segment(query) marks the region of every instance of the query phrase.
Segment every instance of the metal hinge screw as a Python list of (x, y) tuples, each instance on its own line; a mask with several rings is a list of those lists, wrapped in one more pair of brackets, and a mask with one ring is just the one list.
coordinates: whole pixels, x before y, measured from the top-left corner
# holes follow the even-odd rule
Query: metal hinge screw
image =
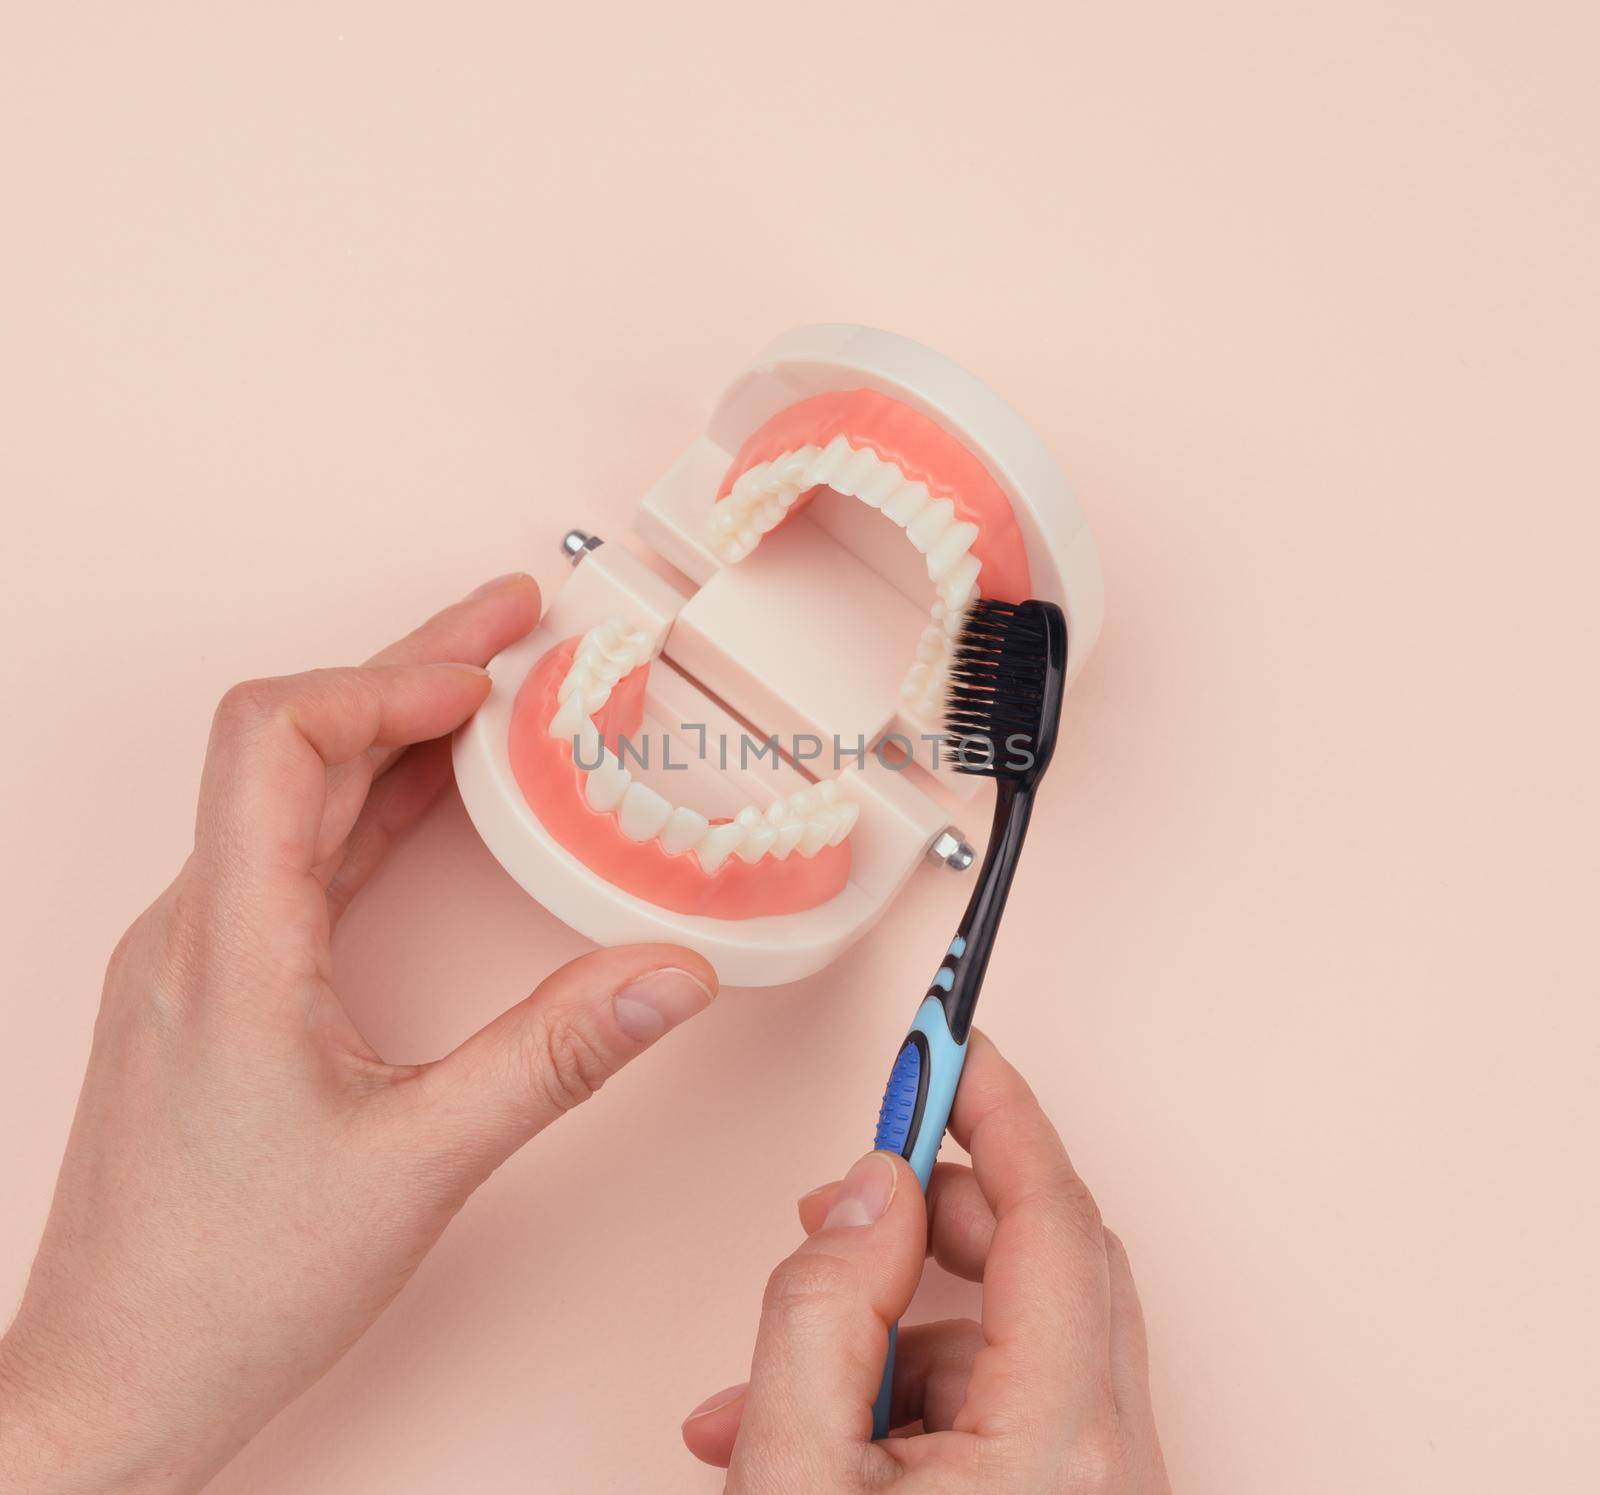
[(941, 862), (950, 869), (958, 873), (968, 871), (975, 861), (975, 850), (966, 840), (963, 833), (955, 827), (948, 827), (937, 836), (930, 846), (928, 853), (930, 859)]
[(561, 551), (571, 564), (576, 565), (586, 554), (602, 545), (601, 539), (580, 529), (571, 529), (563, 536), (561, 542)]

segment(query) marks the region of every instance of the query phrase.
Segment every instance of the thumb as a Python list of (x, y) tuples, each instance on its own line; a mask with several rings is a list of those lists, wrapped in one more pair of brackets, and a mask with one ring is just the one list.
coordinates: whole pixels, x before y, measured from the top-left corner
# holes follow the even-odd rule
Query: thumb
[(433, 1132), (433, 1143), (471, 1171), (485, 1176), (530, 1138), (596, 1092), (606, 1080), (671, 1029), (706, 1008), (719, 987), (714, 969), (694, 952), (667, 944), (604, 949), (578, 958), (552, 973), (529, 997), (501, 1015), (419, 1076), (418, 1106)]
[(888, 1457), (872, 1447), (872, 1411), (888, 1349), (889, 1328), (907, 1308), (920, 1276), (926, 1245), (926, 1209), (916, 1177), (902, 1157), (876, 1151), (857, 1161), (840, 1185), (824, 1225), (771, 1273), (765, 1294), (742, 1421), (730, 1469), (758, 1488), (771, 1476), (772, 1488), (851, 1489), (868, 1484), (872, 1459)]

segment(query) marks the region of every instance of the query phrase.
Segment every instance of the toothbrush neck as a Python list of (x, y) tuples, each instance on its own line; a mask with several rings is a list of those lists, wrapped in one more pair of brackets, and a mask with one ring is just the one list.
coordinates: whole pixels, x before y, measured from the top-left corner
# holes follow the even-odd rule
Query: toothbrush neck
[(1033, 788), (1002, 778), (998, 782), (992, 831), (975, 888), (943, 966), (952, 972), (950, 990), (942, 990), (942, 978), (929, 993), (941, 997), (951, 1034), (959, 1042), (965, 1042), (1020, 853), (1033, 804)]

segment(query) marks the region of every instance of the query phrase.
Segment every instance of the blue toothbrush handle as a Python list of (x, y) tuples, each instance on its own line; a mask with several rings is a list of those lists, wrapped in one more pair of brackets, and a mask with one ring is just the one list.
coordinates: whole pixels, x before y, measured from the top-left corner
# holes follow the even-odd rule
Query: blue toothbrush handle
[[(884, 1095), (873, 1148), (905, 1156), (925, 1191), (945, 1132), (966, 1055), (966, 1044), (953, 1038), (941, 997), (930, 994), (922, 1003), (895, 1060)], [(873, 1416), (875, 1440), (888, 1434), (897, 1326), (891, 1328), (887, 1357)]]

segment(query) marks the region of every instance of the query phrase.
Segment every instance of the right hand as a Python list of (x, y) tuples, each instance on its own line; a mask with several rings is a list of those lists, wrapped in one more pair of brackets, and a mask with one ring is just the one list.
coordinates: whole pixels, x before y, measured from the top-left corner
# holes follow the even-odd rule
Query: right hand
[[(909, 1166), (899, 1156), (873, 1152), (855, 1164), (842, 1182), (823, 1186), (799, 1201), (808, 1239), (772, 1273), (765, 1296), (749, 1382), (709, 1398), (684, 1422), (684, 1442), (701, 1460), (729, 1468), (728, 1492), (869, 1491), (892, 1485), (907, 1491), (1047, 1491), (1086, 1495), (1170, 1495), (1151, 1407), (1144, 1322), (1122, 1242), (1103, 1228), (1097, 1207), (1029, 1087), (986, 1038), (974, 1032), (949, 1128), (973, 1165), (937, 1164), (926, 1201)], [(898, 1337), (891, 1438), (872, 1441), (872, 1411), (891, 1326), (907, 1310), (928, 1252), (950, 1271), (984, 1285), (982, 1323), (962, 1320), (913, 1326)]]

